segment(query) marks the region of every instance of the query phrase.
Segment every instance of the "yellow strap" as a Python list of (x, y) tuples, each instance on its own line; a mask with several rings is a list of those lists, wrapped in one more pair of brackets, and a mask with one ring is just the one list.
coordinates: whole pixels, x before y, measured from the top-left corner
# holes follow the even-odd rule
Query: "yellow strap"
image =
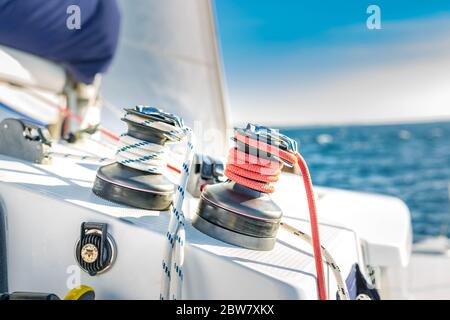
[(64, 299), (65, 300), (79, 300), (84, 296), (89, 293), (92, 292), (93, 296), (95, 296), (95, 292), (91, 287), (83, 285), (80, 286), (75, 288), (74, 288), (68, 292)]

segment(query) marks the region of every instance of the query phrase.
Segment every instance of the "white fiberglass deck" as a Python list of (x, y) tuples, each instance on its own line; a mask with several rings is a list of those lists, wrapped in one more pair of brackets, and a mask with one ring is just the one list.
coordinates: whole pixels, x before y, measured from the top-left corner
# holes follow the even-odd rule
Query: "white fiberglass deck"
[[(106, 201), (94, 195), (91, 189), (97, 165), (85, 163), (77, 163), (72, 160), (54, 158), (52, 165), (38, 165), (0, 156), (0, 194), (7, 217), (8, 231), (7, 235), (9, 291), (27, 290), (56, 292), (62, 295), (67, 291), (68, 268), (76, 264), (73, 249), (78, 236), (81, 222), (86, 221), (106, 222), (118, 246), (117, 260), (111, 270), (100, 276), (91, 277), (81, 271), (81, 282), (93, 286), (101, 298), (158, 298), (163, 239), (166, 231), (169, 216), (168, 212), (156, 212), (131, 208)], [(316, 299), (315, 269), (310, 246), (281, 230), (275, 249), (268, 252), (253, 251), (225, 244), (201, 233), (188, 224), (185, 275), (184, 298), (198, 299), (219, 298), (259, 298)], [(345, 228), (324, 223), (320, 227), (322, 242), (330, 251), (343, 271), (344, 279), (348, 274), (353, 263), (361, 262), (358, 240), (354, 232)], [(299, 179), (297, 184), (284, 189), (291, 193), (296, 210), (285, 210), (285, 220), (296, 227), (309, 233), (303, 190)], [(330, 270), (326, 269), (329, 282), (329, 296), (335, 297), (336, 288)], [(189, 199), (184, 210), (192, 214), (196, 208), (197, 199)]]

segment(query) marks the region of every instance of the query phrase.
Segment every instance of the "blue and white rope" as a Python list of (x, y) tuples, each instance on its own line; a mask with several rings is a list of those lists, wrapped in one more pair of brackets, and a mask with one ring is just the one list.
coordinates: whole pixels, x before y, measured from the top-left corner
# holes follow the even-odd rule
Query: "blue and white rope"
[(190, 129), (187, 133), (188, 142), (187, 143), (188, 148), (182, 168), (182, 172), (179, 185), (176, 190), (173, 206), (172, 207), (168, 230), (166, 234), (166, 239), (163, 254), (161, 282), (160, 299), (165, 300), (171, 299), (178, 300), (182, 298), (182, 286), (184, 278), (183, 268), (184, 262), (185, 232), (185, 217), (182, 210), (186, 187), (190, 172), (189, 172), (194, 152), (194, 140), (192, 132)]
[(168, 154), (168, 149), (164, 146), (135, 138), (125, 134), (122, 134), (118, 143), (118, 149), (116, 153), (115, 160), (119, 163), (124, 165), (141, 171), (153, 173), (163, 173), (167, 164)]
[[(160, 297), (161, 300), (174, 299), (181, 299), (182, 292), (184, 255), (185, 237), (185, 229), (184, 231), (185, 218), (182, 209), (187, 184), (194, 150), (193, 141), (193, 135), (191, 129), (187, 127), (178, 127), (164, 122), (151, 120), (131, 113), (127, 113), (124, 118), (140, 125), (156, 129), (163, 132), (170, 142), (180, 142), (182, 139), (187, 138), (187, 150), (182, 168), (179, 185), (177, 186), (172, 207), (170, 220), (165, 242), (163, 255)], [(142, 171), (154, 173), (161, 173), (165, 170), (170, 150), (166, 147), (145, 141), (123, 134), (120, 138), (115, 160), (119, 163)]]
[[(167, 162), (169, 157), (170, 150), (164, 146), (135, 138), (126, 134), (121, 134), (118, 144), (118, 149), (116, 153), (115, 160), (120, 164), (142, 171), (152, 173), (163, 173), (166, 169)], [(137, 124), (162, 131), (164, 135), (168, 138), (169, 142), (179, 142), (186, 136), (188, 128), (184, 127), (179, 127), (163, 122), (150, 120), (135, 114), (127, 113), (124, 118)]]

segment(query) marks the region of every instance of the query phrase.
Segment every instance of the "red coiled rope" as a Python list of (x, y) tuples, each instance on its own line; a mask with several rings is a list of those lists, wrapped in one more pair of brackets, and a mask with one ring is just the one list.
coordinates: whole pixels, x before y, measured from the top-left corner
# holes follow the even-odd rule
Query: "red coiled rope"
[[(317, 212), (310, 174), (306, 163), (302, 156), (298, 153), (294, 153), (283, 150), (275, 146), (250, 138), (235, 131), (235, 136), (236, 140), (258, 150), (258, 151), (273, 155), (291, 163), (299, 169), (303, 178), (308, 204), (309, 212), (313, 247), (318, 285), (318, 294), (320, 300), (326, 300), (327, 297), (319, 233), (317, 216)], [(230, 151), (225, 171), (226, 176), (237, 183), (252, 189), (265, 193), (274, 193), (274, 187), (271, 183), (278, 181), (283, 163), (276, 161), (266, 159), (243, 152), (234, 147)]]

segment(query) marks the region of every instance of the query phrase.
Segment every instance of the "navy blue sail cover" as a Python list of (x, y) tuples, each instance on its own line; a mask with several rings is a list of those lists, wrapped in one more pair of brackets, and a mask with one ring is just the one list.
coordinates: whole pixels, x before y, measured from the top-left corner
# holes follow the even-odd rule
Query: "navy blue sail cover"
[[(116, 50), (120, 26), (120, 15), (116, 0), (0, 0), (0, 44), (34, 54), (59, 63), (77, 80), (86, 83), (92, 83), (95, 74), (105, 72), (110, 64)], [(67, 28), (67, 21), (72, 16), (73, 11), (66, 12), (70, 5), (77, 5), (80, 9), (80, 29)]]

